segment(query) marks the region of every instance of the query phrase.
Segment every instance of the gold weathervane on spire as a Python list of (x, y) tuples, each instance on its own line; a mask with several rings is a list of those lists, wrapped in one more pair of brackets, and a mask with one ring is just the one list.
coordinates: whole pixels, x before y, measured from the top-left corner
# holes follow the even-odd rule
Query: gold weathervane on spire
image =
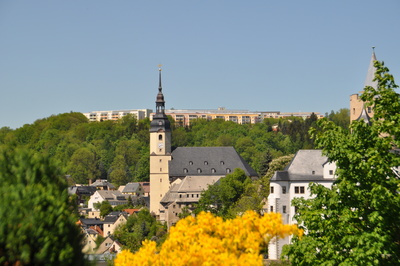
[(158, 64), (159, 71), (162, 71), (162, 67), (161, 69), (162, 65), (163, 64)]

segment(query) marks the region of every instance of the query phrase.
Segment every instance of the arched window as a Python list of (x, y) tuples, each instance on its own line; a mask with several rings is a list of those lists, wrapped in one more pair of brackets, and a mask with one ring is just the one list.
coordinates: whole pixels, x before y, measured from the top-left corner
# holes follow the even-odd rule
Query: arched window
[(208, 165), (208, 161), (204, 161), (204, 165)]
[(158, 139), (160, 140), (164, 139), (163, 138), (162, 134), (159, 134)]
[(202, 171), (199, 167), (197, 170), (197, 173), (201, 173)]
[(184, 168), (183, 171), (184, 173), (188, 173), (188, 169)]
[(212, 168), (211, 171), (213, 173), (217, 172), (216, 171), (215, 168)]
[(231, 169), (229, 168), (227, 168), (226, 171), (226, 173), (231, 173)]
[(191, 161), (189, 161), (189, 165), (193, 165), (193, 162)]
[(220, 164), (223, 165), (224, 165), (224, 161), (220, 161)]

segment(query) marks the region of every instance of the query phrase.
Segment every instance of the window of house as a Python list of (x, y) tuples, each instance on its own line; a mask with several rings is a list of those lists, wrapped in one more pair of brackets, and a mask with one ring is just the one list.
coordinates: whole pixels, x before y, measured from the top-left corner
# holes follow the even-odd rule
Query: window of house
[(215, 168), (212, 168), (211, 171), (213, 173), (217, 172), (216, 171)]
[(160, 168), (160, 172), (162, 172), (162, 168)]
[(197, 173), (201, 173), (202, 171), (199, 167), (197, 170)]
[(184, 168), (183, 171), (184, 173), (188, 173), (188, 169)]
[(193, 162), (191, 161), (189, 161), (189, 165), (193, 165)]
[(329, 175), (333, 175), (333, 170), (329, 170)]
[(370, 107), (368, 107), (367, 111), (368, 109), (368, 113), (371, 113), (372, 112), (372, 108)]
[(163, 136), (162, 138), (162, 134), (159, 134), (159, 135), (158, 139), (161, 140), (162, 140)]
[(274, 210), (273, 206), (270, 206), (270, 212), (273, 212)]
[(194, 198), (194, 194), (192, 194), (192, 198)]
[(204, 161), (204, 165), (208, 165), (208, 162), (206, 161)]
[(159, 162), (162, 162), (162, 159), (159, 159)]
[(315, 171), (312, 171), (313, 176), (315, 173)]
[(189, 194), (187, 194), (187, 198), (189, 198)]
[(175, 208), (175, 205), (173, 205), (173, 208)]
[(182, 198), (182, 195), (180, 193), (179, 197)]
[(229, 168), (227, 168), (226, 171), (226, 173), (231, 173), (231, 169)]
[(224, 165), (224, 161), (220, 161), (220, 164), (223, 165)]
[(300, 186), (299, 188), (299, 186), (295, 186), (295, 194), (304, 194), (305, 192), (305, 187), (304, 186)]
[(282, 213), (286, 214), (285, 213), (287, 212), (286, 205), (283, 205), (282, 208)]
[(282, 194), (286, 194), (286, 190), (287, 192), (286, 187), (286, 186), (282, 186)]
[(162, 182), (162, 178), (160, 178), (160, 182)]
[(274, 192), (274, 187), (272, 185), (270, 188), (270, 193), (273, 194)]

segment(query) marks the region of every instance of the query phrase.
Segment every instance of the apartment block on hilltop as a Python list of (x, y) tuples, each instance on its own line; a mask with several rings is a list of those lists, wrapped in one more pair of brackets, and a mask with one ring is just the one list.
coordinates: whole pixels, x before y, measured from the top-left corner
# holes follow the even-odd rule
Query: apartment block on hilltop
[(139, 120), (145, 119), (145, 118), (149, 117), (153, 110), (149, 109), (134, 109), (130, 110), (125, 110), (103, 111), (94, 111), (86, 113), (82, 113), (92, 122), (97, 121), (102, 121), (111, 120), (116, 121), (129, 114), (135, 115), (134, 116)]

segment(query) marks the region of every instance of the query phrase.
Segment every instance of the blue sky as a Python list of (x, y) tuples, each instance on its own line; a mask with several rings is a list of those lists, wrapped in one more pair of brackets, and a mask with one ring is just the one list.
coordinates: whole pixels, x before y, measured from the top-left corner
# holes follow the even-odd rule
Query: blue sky
[(167, 109), (214, 109), (221, 107), (259, 111), (297, 112), (302, 111), (324, 113), (349, 107), (349, 96), (362, 90), (372, 51), (374, 45), (378, 60), (383, 60), (400, 85), (400, 0), (372, 1), (368, 0), (308, 1), (289, 0), (285, 1), (224, 1), (212, 0), (194, 1), (182, 0), (159, 1), (111, 0), (25, 1), (0, 0), (0, 127), (7, 126), (17, 128), (48, 116), (71, 111), (84, 112), (103, 110), (154, 108), (158, 84), (158, 64), (163, 64), (163, 88)]

